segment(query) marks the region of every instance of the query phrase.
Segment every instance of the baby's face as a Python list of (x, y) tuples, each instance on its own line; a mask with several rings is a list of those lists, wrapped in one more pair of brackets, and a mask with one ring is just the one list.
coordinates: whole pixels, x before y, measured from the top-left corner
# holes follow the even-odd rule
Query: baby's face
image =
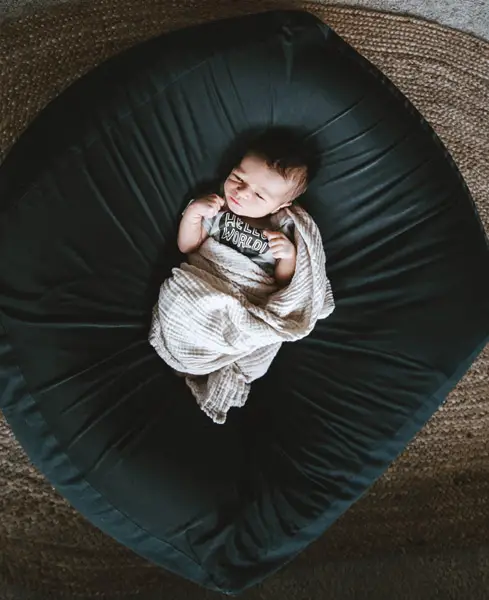
[(253, 155), (246, 155), (232, 171), (224, 183), (224, 194), (229, 209), (234, 213), (241, 216), (259, 219), (290, 205), (294, 199), (296, 185), (295, 181), (287, 180), (275, 170), (268, 167), (264, 160)]

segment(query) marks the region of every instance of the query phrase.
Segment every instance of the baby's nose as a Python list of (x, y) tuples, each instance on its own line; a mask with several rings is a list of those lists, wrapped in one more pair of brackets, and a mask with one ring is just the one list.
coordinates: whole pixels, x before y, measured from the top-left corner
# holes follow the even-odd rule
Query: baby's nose
[(240, 182), (238, 186), (238, 191), (241, 197), (245, 198), (249, 198), (248, 197), (250, 193), (250, 189), (248, 185), (244, 182)]

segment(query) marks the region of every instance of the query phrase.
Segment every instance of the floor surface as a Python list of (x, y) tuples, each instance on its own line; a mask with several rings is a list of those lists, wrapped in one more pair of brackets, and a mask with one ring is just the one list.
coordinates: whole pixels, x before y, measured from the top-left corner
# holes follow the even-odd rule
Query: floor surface
[[(311, 0), (320, 4), (342, 4), (415, 15), (455, 28), (470, 32), (489, 40), (489, 0), (345, 0), (341, 2), (330, 2), (326, 0)], [(57, 4), (74, 0), (0, 0), (0, 18), (17, 14), (27, 7)]]

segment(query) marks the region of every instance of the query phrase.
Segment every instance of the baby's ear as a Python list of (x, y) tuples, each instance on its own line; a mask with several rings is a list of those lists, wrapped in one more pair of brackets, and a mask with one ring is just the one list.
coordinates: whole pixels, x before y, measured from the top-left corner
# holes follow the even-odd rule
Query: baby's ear
[(271, 214), (275, 214), (281, 210), (290, 206), (293, 204), (293, 200), (291, 200), (286, 202), (285, 202), (282, 204), (277, 208), (271, 212)]

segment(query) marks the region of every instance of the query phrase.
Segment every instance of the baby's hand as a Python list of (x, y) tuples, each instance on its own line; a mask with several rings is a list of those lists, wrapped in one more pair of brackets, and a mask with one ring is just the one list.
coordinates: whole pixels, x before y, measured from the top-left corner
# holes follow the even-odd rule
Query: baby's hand
[(209, 194), (211, 195), (204, 196), (194, 201), (188, 208), (192, 214), (201, 218), (214, 218), (224, 205), (225, 203), (224, 199), (216, 194)]
[(270, 249), (274, 258), (277, 259), (296, 260), (296, 249), (294, 244), (284, 233), (266, 230), (262, 233), (267, 237)]

